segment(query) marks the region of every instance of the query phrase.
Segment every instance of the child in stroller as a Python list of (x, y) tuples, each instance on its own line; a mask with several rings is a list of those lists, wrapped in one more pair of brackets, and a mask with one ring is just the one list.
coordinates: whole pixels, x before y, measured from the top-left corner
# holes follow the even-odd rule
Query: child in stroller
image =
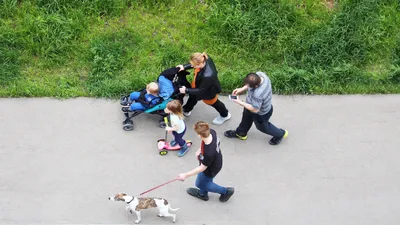
[[(157, 126), (163, 128), (167, 127), (163, 118), (169, 115), (164, 111), (168, 102), (175, 99), (179, 100), (182, 104), (184, 95), (179, 93), (179, 86), (188, 84), (186, 77), (189, 74), (186, 70), (179, 72), (179, 67), (175, 67), (163, 71), (158, 77), (156, 82), (152, 82), (147, 85), (146, 88), (132, 93), (130, 95), (121, 97), (120, 103), (122, 106), (122, 110), (126, 118), (123, 122), (123, 129), (126, 131), (131, 131), (134, 127), (132, 118), (142, 113), (157, 114), (161, 116)], [(191, 64), (187, 64), (183, 67), (190, 68)]]
[(159, 92), (159, 87), (158, 83), (154, 82), (150, 82), (146, 87), (147, 88), (140, 91), (138, 91), (132, 92), (127, 98), (122, 101), (121, 100), (121, 105), (123, 105), (122, 111), (125, 112), (140, 110), (145, 110), (158, 104), (159, 100), (158, 96)]

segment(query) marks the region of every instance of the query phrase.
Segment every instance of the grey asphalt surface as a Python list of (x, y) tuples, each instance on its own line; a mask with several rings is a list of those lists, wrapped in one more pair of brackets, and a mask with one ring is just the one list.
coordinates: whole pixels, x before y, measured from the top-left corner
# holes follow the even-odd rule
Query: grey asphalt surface
[[(228, 139), (222, 135), (225, 130), (235, 128), (239, 124), (242, 108), (222, 96), (233, 118), (221, 126), (212, 126), (221, 138), (221, 147), (224, 157), (224, 168), (214, 181), (218, 184), (235, 187), (236, 192), (228, 202), (220, 203), (217, 195), (210, 194), (209, 202), (203, 202), (186, 194), (186, 188), (194, 186), (195, 177), (188, 178), (185, 182), (176, 181), (151, 192), (145, 195), (167, 198), (173, 208), (179, 208), (176, 224), (235, 224), (308, 225), (330, 224), (335, 225), (396, 225), (400, 224), (400, 95), (349, 96), (273, 96), (274, 113), (270, 122), (289, 131), (289, 137), (278, 146), (268, 145), (269, 137), (257, 131), (253, 126), (246, 141)], [(145, 114), (139, 115), (135, 121), (135, 130), (128, 132), (122, 130), (121, 123), (124, 117), (116, 100), (82, 98), (63, 100), (45, 98), (31, 99), (0, 99), (0, 224), (132, 224), (137, 217), (126, 212), (124, 203), (108, 201), (108, 196), (120, 192), (135, 195), (175, 178), (179, 173), (188, 171), (198, 165), (194, 155), (200, 143), (191, 128), (196, 121), (204, 120), (210, 123), (217, 114), (215, 110), (200, 102), (186, 121), (189, 127), (186, 138), (194, 141), (194, 145), (185, 157), (179, 159), (173, 151), (165, 156), (159, 156), (156, 140), (164, 137), (164, 130), (157, 127), (158, 116)], [(170, 219), (157, 217), (155, 208), (143, 211), (141, 224), (172, 224)]]

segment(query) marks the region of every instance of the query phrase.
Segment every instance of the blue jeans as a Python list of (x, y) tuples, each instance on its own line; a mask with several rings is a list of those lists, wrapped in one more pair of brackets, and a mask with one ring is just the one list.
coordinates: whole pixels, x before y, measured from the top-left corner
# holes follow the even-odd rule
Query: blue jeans
[(197, 180), (196, 178), (195, 184), (200, 190), (200, 195), (204, 196), (208, 194), (208, 192), (210, 192), (222, 194), (226, 194), (227, 192), (227, 188), (223, 187), (218, 185), (213, 182), (213, 178), (207, 176), (202, 172), (197, 175)]
[[(145, 106), (138, 102), (135, 102), (130, 105), (130, 110), (133, 111), (143, 111), (147, 109)], [(134, 101), (138, 100), (140, 96), (140, 92), (133, 92), (130, 94), (130, 98), (133, 102)]]

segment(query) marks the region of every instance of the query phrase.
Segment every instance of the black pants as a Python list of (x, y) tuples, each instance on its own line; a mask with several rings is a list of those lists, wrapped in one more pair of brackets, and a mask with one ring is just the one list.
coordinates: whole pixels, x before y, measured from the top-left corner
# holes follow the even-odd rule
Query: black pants
[(257, 129), (262, 132), (266, 134), (270, 135), (274, 137), (283, 137), (285, 131), (276, 127), (276, 126), (269, 122), (269, 120), (272, 115), (273, 111), (273, 107), (271, 107), (270, 111), (267, 113), (263, 115), (259, 115), (251, 112), (245, 108), (244, 108), (241, 122), (237, 128), (236, 133), (241, 136), (246, 136), (251, 127), (253, 123), (255, 124)]
[[(228, 110), (224, 104), (219, 99), (212, 105), (211, 106), (213, 107), (219, 112), (220, 116), (224, 117), (228, 116)], [(183, 111), (186, 112), (192, 111), (195, 105), (197, 104), (198, 100), (197, 100), (196, 96), (191, 95), (190, 94), (187, 102), (183, 107)], [(187, 80), (186, 76), (180, 76), (178, 80), (179, 85), (184, 86), (187, 88), (191, 88), (191, 85)], [(182, 103), (183, 105), (183, 101), (184, 95), (182, 94), (178, 96), (178, 101), (179, 99)]]
[[(221, 117), (225, 117), (228, 116), (228, 110), (224, 104), (218, 98), (217, 100), (214, 104), (210, 105), (215, 108), (219, 113)], [(198, 102), (195, 95), (189, 95), (188, 101), (186, 103), (183, 107), (183, 111), (186, 112), (192, 111), (194, 107), (197, 103)]]

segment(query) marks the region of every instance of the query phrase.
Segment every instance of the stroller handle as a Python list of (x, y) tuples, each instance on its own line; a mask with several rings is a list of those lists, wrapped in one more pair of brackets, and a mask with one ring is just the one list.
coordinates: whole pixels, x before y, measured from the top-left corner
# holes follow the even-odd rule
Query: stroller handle
[(184, 70), (191, 69), (194, 67), (189, 63), (183, 65)]

